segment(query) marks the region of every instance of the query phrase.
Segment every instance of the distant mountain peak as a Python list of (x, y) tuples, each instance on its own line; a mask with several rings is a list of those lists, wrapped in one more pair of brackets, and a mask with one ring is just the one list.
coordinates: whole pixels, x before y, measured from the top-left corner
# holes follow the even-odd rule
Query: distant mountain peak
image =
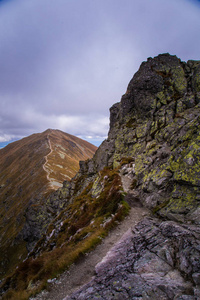
[(63, 185), (63, 181), (68, 180), (75, 176), (79, 168), (79, 161), (82, 161), (91, 158), (97, 148), (91, 144), (83, 140), (69, 134), (65, 133), (60, 130), (48, 129), (43, 133), (47, 134), (47, 141), (49, 149), (49, 153), (45, 157), (45, 162), (42, 166), (47, 174), (47, 178), (50, 184), (49, 186), (55, 190)]
[[(64, 181), (71, 180), (79, 170), (79, 161), (87, 160), (93, 156), (97, 148), (93, 145), (72, 135), (70, 135), (59, 130), (49, 129), (41, 133), (36, 133), (12, 143), (0, 150), (0, 236), (2, 236), (0, 251), (2, 255), (0, 259), (1, 262), (9, 261), (7, 254), (14, 240), (18, 241), (22, 239), (20, 232), (24, 226), (27, 218), (25, 212), (31, 205), (38, 205), (39, 199), (62, 186)], [(8, 268), (13, 266), (5, 264), (4, 272)], [(26, 253), (26, 249), (22, 247), (21, 254)], [(16, 261), (18, 253), (14, 251)]]

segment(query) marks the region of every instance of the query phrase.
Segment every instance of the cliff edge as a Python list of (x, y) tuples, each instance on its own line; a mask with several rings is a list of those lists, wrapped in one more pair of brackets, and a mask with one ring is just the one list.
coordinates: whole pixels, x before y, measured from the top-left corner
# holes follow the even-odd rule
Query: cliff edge
[(97, 151), (94, 158), (85, 167), (89, 174), (100, 169), (105, 165), (115, 168), (120, 167), (120, 173), (127, 177), (131, 186), (124, 198), (133, 206), (140, 203), (151, 210), (154, 216), (143, 220), (122, 240), (118, 243), (96, 267), (96, 275), (91, 282), (67, 299), (200, 299), (200, 226), (200, 136), (199, 132), (200, 124), (200, 61), (181, 62), (177, 57), (165, 53), (154, 58), (150, 58), (141, 64), (139, 71), (134, 75), (128, 86), (127, 91), (122, 97), (121, 102), (113, 105), (110, 110), (110, 129), (108, 138)]

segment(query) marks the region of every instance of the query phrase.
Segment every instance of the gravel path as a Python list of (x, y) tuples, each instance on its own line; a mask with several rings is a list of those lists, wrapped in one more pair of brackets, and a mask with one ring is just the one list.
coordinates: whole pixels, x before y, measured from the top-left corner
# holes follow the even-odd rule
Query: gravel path
[(64, 300), (68, 296), (78, 289), (83, 285), (90, 281), (92, 277), (95, 273), (95, 268), (96, 264), (100, 262), (110, 249), (119, 241), (129, 228), (134, 226), (145, 216), (149, 215), (149, 212), (145, 208), (141, 207), (132, 207), (129, 214), (116, 228), (111, 231), (107, 237), (103, 240), (101, 244), (97, 246), (95, 250), (85, 256), (85, 258), (78, 263), (71, 266), (69, 270), (62, 274), (58, 279), (54, 279), (49, 283), (48, 290), (45, 290), (35, 297), (29, 300)]

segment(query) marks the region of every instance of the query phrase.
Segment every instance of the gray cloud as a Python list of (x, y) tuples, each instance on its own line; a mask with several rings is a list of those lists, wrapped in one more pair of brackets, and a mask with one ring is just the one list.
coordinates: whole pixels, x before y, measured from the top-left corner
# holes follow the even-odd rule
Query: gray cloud
[(34, 132), (39, 132), (49, 128), (57, 128), (84, 138), (104, 138), (108, 130), (109, 107), (116, 102), (120, 101), (121, 96), (126, 90), (128, 83), (142, 61), (151, 56), (166, 52), (175, 54), (183, 60), (194, 59), (200, 59), (200, 42), (199, 38), (200, 18), (200, 6), (198, 1), (182, 0), (170, 1), (158, 0), (100, 0), (79, 0), (75, 1), (65, 0), (49, 1), (29, 0), (1, 1), (0, 10), (0, 141), (7, 140), (28, 135)]

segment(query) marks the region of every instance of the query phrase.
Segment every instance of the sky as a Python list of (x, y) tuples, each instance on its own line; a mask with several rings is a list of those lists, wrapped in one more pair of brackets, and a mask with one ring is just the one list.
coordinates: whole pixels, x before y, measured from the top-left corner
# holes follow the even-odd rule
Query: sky
[(34, 133), (41, 132), (49, 128), (58, 129), (87, 140), (97, 145), (107, 137), (109, 126), (109, 108), (115, 103), (120, 101), (132, 77), (142, 62), (161, 53), (169, 53), (177, 56), (184, 61), (191, 59), (200, 61), (200, 2), (196, 0), (64, 0), (1, 0), (0, 5), (0, 143), (6, 143)]

